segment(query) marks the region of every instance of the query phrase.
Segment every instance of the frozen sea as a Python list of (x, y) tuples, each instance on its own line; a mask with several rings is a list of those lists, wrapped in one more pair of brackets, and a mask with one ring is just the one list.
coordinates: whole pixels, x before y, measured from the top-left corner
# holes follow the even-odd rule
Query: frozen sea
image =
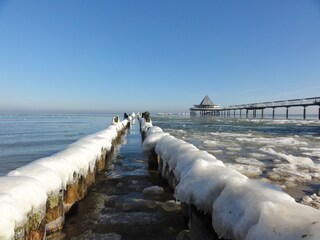
[[(320, 186), (320, 120), (285, 120), (224, 118), (177, 116), (152, 116), (153, 125), (161, 127), (165, 131), (176, 137), (191, 143), (197, 147), (210, 153), (230, 167), (235, 169), (249, 177), (277, 184), (294, 197), (298, 197), (318, 191)], [(25, 114), (21, 115), (0, 115), (0, 176), (6, 174), (10, 171), (42, 157), (49, 156), (64, 149), (70, 144), (84, 136), (101, 130), (110, 125), (112, 117), (116, 115), (122, 116), (122, 114)]]
[(229, 167), (234, 169), (251, 178), (258, 179), (259, 181), (270, 182), (278, 185), (285, 191), (294, 197), (298, 199), (305, 195), (312, 194), (319, 191), (320, 187), (320, 121), (315, 119), (311, 120), (292, 120), (254, 119), (226, 118), (178, 116), (162, 116), (158, 117), (152, 117), (153, 125), (161, 127), (165, 131), (176, 137), (184, 140), (193, 144), (200, 149), (210, 153), (223, 162)]

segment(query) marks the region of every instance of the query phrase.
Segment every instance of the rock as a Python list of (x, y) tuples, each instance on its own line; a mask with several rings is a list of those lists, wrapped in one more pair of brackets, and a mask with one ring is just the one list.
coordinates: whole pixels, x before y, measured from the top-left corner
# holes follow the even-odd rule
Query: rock
[(305, 196), (302, 198), (302, 202), (306, 204), (307, 203), (311, 203), (313, 201), (311, 197), (307, 196)]
[(166, 202), (162, 204), (162, 209), (166, 211), (166, 212), (170, 212), (182, 210), (181, 209), (180, 203), (173, 201), (175, 200), (169, 200), (171, 201), (166, 201)]
[(180, 231), (176, 239), (177, 240), (191, 240), (191, 237), (190, 230), (183, 230), (181, 231)]
[(160, 203), (156, 201), (146, 200), (145, 202), (145, 206), (150, 209), (153, 209), (157, 207)]
[(161, 230), (160, 226), (166, 223), (167, 219), (161, 214), (157, 213), (135, 212), (123, 213), (125, 212), (118, 212), (120, 213), (115, 213), (101, 216), (99, 221), (94, 227), (93, 232), (103, 233), (114, 232), (134, 237), (143, 237), (152, 235), (156, 232)]
[(93, 233), (90, 231), (88, 231), (83, 234), (79, 236), (71, 238), (71, 240), (121, 240), (121, 235), (114, 233)]
[(148, 195), (155, 195), (164, 193), (164, 191), (162, 187), (157, 186), (154, 186), (146, 188), (143, 190), (143, 194)]

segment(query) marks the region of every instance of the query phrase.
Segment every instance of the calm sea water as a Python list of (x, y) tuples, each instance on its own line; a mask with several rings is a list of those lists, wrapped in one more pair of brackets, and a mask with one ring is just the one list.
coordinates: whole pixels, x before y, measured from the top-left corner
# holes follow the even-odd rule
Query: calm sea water
[(112, 117), (116, 114), (55, 114), (51, 115), (45, 114), (37, 115), (31, 114), (25, 115), (0, 115), (0, 175), (4, 175), (10, 171), (42, 157), (51, 155), (65, 148), (70, 144), (74, 142), (78, 139), (84, 136), (101, 130), (110, 125)]

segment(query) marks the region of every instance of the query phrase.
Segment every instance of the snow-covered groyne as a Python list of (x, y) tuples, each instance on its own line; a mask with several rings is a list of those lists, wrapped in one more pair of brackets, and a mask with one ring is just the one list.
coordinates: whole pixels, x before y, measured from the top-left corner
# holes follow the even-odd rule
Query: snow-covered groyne
[(320, 239), (320, 210), (296, 203), (294, 199), (274, 185), (253, 180), (234, 170), (226, 167), (224, 163), (205, 151), (201, 151), (193, 145), (163, 132), (161, 128), (146, 124), (141, 120), (141, 129), (146, 137), (143, 144), (144, 150), (152, 156), (162, 177), (166, 179), (174, 191), (174, 195), (177, 200), (191, 208), (195, 208), (206, 216), (211, 216), (211, 225), (218, 236), (225, 239), (244, 240), (263, 240), (278, 239), (283, 240), (304, 239), (313, 240)]
[(0, 239), (44, 239), (47, 233), (62, 229), (64, 222), (65, 215), (76, 202), (84, 198), (87, 192), (88, 187), (94, 183), (96, 174), (105, 168), (107, 155), (112, 151), (117, 139), (130, 123), (130, 118), (120, 121), (118, 117), (114, 117), (111, 125), (102, 131), (83, 137), (63, 150), (51, 156), (36, 160), (24, 166), (10, 172), (6, 176), (0, 177)]

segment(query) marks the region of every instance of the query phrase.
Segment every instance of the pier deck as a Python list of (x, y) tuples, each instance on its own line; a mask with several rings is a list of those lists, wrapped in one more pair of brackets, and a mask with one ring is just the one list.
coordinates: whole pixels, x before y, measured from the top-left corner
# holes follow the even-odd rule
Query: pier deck
[(240, 116), (241, 116), (242, 110), (246, 110), (246, 115), (248, 118), (249, 110), (253, 110), (253, 116), (255, 119), (256, 115), (256, 111), (261, 109), (261, 116), (263, 119), (264, 115), (264, 110), (268, 108), (272, 108), (272, 118), (275, 118), (275, 109), (278, 108), (286, 108), (286, 117), (288, 120), (289, 114), (289, 108), (294, 107), (303, 107), (303, 119), (306, 119), (306, 108), (310, 106), (319, 106), (318, 117), (319, 121), (320, 119), (320, 97), (314, 97), (310, 98), (296, 99), (287, 100), (275, 101), (256, 103), (246, 104), (232, 105), (222, 109), (218, 110), (220, 116), (220, 114), (226, 116), (224, 115), (230, 116), (230, 112), (234, 110), (234, 116), (237, 110), (241, 111), (240, 112)]

